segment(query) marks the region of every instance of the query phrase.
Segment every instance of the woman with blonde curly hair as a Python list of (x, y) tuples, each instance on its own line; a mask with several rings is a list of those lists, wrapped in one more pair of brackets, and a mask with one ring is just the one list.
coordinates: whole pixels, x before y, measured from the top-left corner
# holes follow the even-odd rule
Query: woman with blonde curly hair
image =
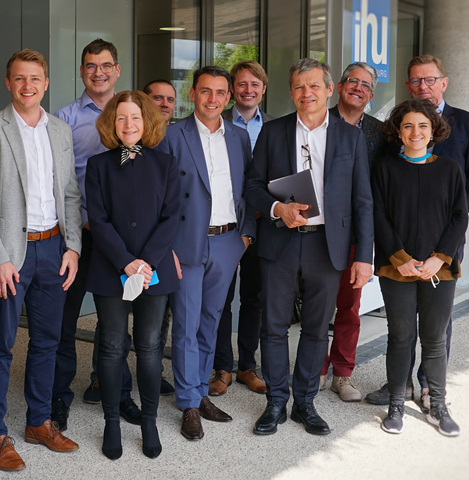
[(142, 407), (142, 422), (143, 452), (147, 457), (156, 458), (162, 449), (155, 421), (157, 414), (161, 376), (160, 351), (160, 333), (168, 295), (179, 288), (178, 273), (171, 247), (178, 223), (180, 182), (178, 168), (174, 156), (157, 152), (153, 149), (165, 135), (165, 121), (159, 110), (146, 95), (138, 91), (123, 91), (110, 100), (96, 124), (102, 143), (111, 150), (90, 158), (87, 165), (86, 188), (89, 223), (94, 242), (86, 286), (93, 294), (97, 310), (100, 338), (98, 361), (100, 386), (105, 423), (102, 451), (110, 460), (118, 459), (122, 454), (119, 408), (123, 364), (129, 312), (133, 310), (133, 337), (137, 358), (137, 378)]

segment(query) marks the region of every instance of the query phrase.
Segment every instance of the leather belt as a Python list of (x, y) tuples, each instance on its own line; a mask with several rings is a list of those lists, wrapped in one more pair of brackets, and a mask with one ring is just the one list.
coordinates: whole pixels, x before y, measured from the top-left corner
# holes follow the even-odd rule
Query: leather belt
[(323, 224), (319, 224), (321, 225), (306, 225), (300, 226), (296, 228), (298, 232), (303, 233), (314, 232), (321, 231), (325, 231), (325, 225)]
[(208, 232), (208, 236), (211, 236), (224, 234), (236, 228), (236, 223), (228, 223), (230, 224), (219, 226), (209, 226)]
[(27, 240), (30, 241), (40, 241), (54, 237), (60, 232), (59, 226), (57, 225), (51, 229), (41, 232), (28, 232)]

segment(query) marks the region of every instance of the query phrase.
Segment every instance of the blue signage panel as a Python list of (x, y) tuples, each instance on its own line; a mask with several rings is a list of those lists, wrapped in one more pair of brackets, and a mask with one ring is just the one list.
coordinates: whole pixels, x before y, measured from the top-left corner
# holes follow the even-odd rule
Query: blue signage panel
[(391, 0), (353, 0), (352, 60), (353, 63), (358, 61), (365, 62), (374, 67), (378, 73), (379, 81), (385, 83), (389, 82), (390, 29)]

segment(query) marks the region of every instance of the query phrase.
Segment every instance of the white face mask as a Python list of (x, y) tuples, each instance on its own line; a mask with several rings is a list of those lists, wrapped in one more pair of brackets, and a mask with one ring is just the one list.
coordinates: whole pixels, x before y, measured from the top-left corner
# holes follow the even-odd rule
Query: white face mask
[(141, 269), (143, 268), (144, 264), (142, 264), (138, 269), (137, 273), (130, 276), (125, 282), (124, 286), (124, 290), (122, 299), (128, 301), (132, 301), (136, 298), (142, 293), (145, 279), (144, 275), (140, 274)]

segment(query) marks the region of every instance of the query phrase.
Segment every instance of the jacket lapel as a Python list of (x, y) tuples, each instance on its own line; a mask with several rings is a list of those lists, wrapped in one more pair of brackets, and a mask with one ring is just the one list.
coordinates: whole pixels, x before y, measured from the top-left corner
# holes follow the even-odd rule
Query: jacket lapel
[(291, 167), (292, 173), (297, 173), (296, 143), (296, 132), (297, 114), (296, 112), (286, 117), (286, 124), (287, 142), (288, 154)]
[(27, 172), (27, 165), (25, 153), (21, 135), (13, 110), (13, 106), (11, 102), (4, 110), (4, 114), (3, 118), (8, 124), (2, 127), (11, 149), (15, 163), (16, 163), (23, 189), (23, 193), (26, 199), (28, 191)]
[[(452, 107), (450, 107), (446, 102), (444, 108), (442, 117), (448, 122), (450, 126), (452, 126), (453, 118), (452, 120), (453, 111)], [(439, 142), (434, 145), (433, 154), (439, 156), (442, 150), (446, 140)]]
[(185, 128), (182, 131), (188, 146), (188, 150), (190, 153), (200, 176), (208, 192), (211, 193), (207, 168), (203, 149), (198, 130), (193, 113), (187, 120)]
[(54, 196), (56, 200), (57, 205), (57, 198), (62, 198), (61, 191), (62, 193), (62, 177), (58, 168), (59, 163), (62, 157), (61, 147), (62, 145), (61, 139), (60, 132), (56, 125), (52, 121), (49, 115), (49, 121), (47, 125), (47, 129), (49, 137), (52, 154), (53, 164), (53, 180)]
[(242, 188), (242, 182), (243, 174), (242, 170), (244, 167), (243, 156), (243, 152), (241, 151), (239, 139), (236, 137), (231, 124), (225, 121), (225, 136), (230, 166), (230, 173), (234, 200), (236, 205), (238, 205)]
[(330, 170), (335, 151), (335, 147), (338, 139), (337, 126), (339, 120), (335, 117), (330, 115), (329, 118), (329, 124), (327, 129), (326, 144), (325, 158), (324, 167), (324, 184), (326, 184), (328, 174)]

